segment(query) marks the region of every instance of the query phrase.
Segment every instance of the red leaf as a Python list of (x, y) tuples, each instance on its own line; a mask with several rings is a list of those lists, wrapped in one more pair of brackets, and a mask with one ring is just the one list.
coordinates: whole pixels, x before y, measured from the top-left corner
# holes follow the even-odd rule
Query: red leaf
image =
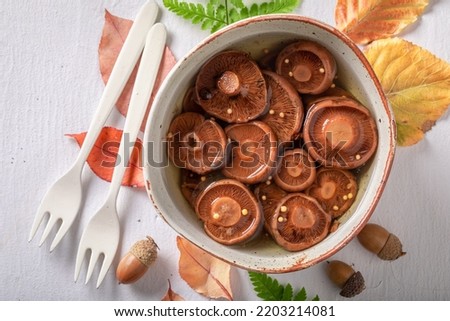
[[(100, 71), (104, 82), (106, 84), (110, 76), (113, 67), (133, 22), (130, 20), (118, 17), (111, 14), (105, 9), (105, 21), (102, 35), (98, 50), (99, 56)], [(145, 117), (141, 126), (141, 130), (144, 130), (148, 113), (152, 104), (154, 97), (162, 82), (176, 62), (176, 61), (169, 47), (166, 46), (153, 91)], [(138, 62), (131, 75), (123, 91), (116, 104), (119, 111), (123, 116), (126, 116), (131, 94), (135, 80), (139, 63)]]
[[(104, 127), (101, 132), (97, 140), (88, 157), (87, 162), (90, 167), (97, 176), (107, 181), (111, 181), (122, 134), (122, 130), (111, 127)], [(143, 173), (141, 161), (142, 149), (143, 145), (141, 140), (138, 138), (134, 147), (131, 152), (131, 145), (129, 149), (131, 156), (122, 181), (122, 185), (134, 187), (144, 187), (145, 181), (143, 177)], [(80, 147), (82, 146), (86, 135), (86, 132), (75, 134), (67, 134), (65, 135), (75, 139)]]

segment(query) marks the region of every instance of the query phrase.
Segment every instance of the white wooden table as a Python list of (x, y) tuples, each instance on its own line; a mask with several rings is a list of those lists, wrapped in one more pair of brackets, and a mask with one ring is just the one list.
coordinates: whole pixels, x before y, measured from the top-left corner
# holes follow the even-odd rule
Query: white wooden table
[[(145, 0), (64, 1), (44, 0), (35, 1), (3, 0), (0, 6), (1, 41), (0, 50), (2, 76), (0, 90), (2, 147), (1, 151), (0, 278), (0, 300), (160, 300), (165, 293), (169, 279), (173, 289), (187, 300), (207, 300), (190, 288), (178, 275), (178, 252), (175, 241), (176, 235), (156, 213), (143, 190), (123, 188), (119, 198), (122, 227), (122, 241), (119, 249), (121, 257), (134, 241), (150, 233), (161, 247), (159, 258), (144, 279), (133, 285), (117, 285), (112, 267), (100, 289), (95, 289), (95, 283), (73, 282), (75, 254), (82, 229), (105, 197), (108, 184), (95, 176), (88, 168), (83, 176), (87, 190), (83, 214), (53, 253), (49, 253), (50, 242), (46, 242), (40, 249), (37, 245), (42, 229), (31, 243), (27, 242), (30, 226), (40, 201), (47, 189), (73, 162), (79, 150), (75, 142), (63, 134), (86, 131), (104, 86), (99, 71), (97, 50), (103, 26), (105, 8), (115, 15), (132, 19)], [(384, 262), (365, 250), (355, 240), (333, 257), (355, 265), (366, 277), (367, 289), (354, 300), (450, 300), (450, 169), (450, 121), (448, 111), (421, 143), (409, 148), (398, 148), (391, 175), (382, 198), (371, 220), (387, 227), (398, 235), (403, 242), (407, 255), (394, 262)], [(425, 14), (401, 36), (427, 49), (442, 59), (450, 62), (450, 44), (448, 40), (450, 8), (450, 0), (432, 0)], [(169, 45), (178, 59), (209, 33), (163, 9), (160, 20), (169, 30)], [(341, 300), (337, 288), (325, 278), (324, 263), (299, 272), (275, 276), (281, 283), (290, 282), (296, 288), (304, 286), (311, 295), (318, 293), (322, 300)], [(315, 18), (333, 25), (335, 0), (304, 0), (297, 13)], [(231, 276), (235, 300), (257, 300), (246, 272), (234, 267)], [(120, 128), (123, 124), (123, 119), (116, 111), (108, 124)]]

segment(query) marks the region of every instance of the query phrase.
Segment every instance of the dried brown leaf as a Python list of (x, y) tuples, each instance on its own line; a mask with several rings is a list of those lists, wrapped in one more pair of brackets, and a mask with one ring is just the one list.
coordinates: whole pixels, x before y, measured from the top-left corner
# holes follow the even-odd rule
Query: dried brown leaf
[(181, 277), (187, 282), (189, 286), (197, 292), (209, 298), (217, 299), (222, 298), (229, 300), (233, 300), (233, 297), (230, 284), (230, 264), (218, 259), (201, 249), (182, 237), (177, 237), (177, 246), (180, 252), (179, 265), (179, 272)]
[[(98, 49), (100, 70), (104, 83), (106, 84), (111, 74), (113, 67), (125, 40), (132, 25), (133, 21), (115, 16), (105, 10), (105, 21), (101, 38)], [(168, 46), (166, 46), (158, 73), (153, 92), (151, 96), (145, 117), (141, 126), (141, 130), (144, 130), (147, 117), (155, 95), (164, 79), (176, 62), (175, 58)], [(116, 106), (122, 115), (126, 116), (139, 64), (139, 61), (134, 69), (117, 102)]]
[(404, 146), (412, 145), (420, 141), (424, 135), (446, 111), (450, 103), (450, 64), (438, 58), (426, 50), (407, 41), (397, 38), (380, 40), (373, 43), (366, 49), (365, 54), (380, 81), (393, 109), (397, 126), (397, 138), (399, 145)]
[(166, 293), (162, 299), (160, 300), (163, 301), (184, 301), (184, 298), (172, 290), (170, 280), (168, 280), (168, 289)]
[(429, 0), (338, 0), (335, 9), (335, 19), (337, 28), (345, 33), (355, 42), (361, 44), (366, 44), (372, 41), (396, 35), (409, 25), (416, 21), (419, 15), (421, 15), (429, 3)]

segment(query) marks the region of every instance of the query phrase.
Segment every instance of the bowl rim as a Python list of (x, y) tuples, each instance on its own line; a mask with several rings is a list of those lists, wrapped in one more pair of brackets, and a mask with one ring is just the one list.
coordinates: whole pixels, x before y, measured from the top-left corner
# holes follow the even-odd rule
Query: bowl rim
[(386, 159), (382, 167), (383, 173), (371, 202), (364, 207), (363, 215), (358, 220), (351, 231), (341, 238), (340, 242), (336, 244), (327, 251), (320, 254), (313, 258), (305, 261), (301, 256), (296, 263), (291, 265), (278, 268), (258, 268), (248, 265), (244, 265), (215, 253), (203, 245), (188, 237), (181, 231), (175, 228), (167, 219), (163, 212), (164, 205), (155, 194), (151, 187), (151, 174), (147, 162), (144, 162), (143, 169), (146, 190), (149, 197), (160, 217), (179, 235), (185, 238), (205, 251), (215, 257), (240, 268), (267, 273), (285, 273), (300, 270), (316, 264), (335, 254), (348, 244), (359, 232), (366, 224), (372, 215), (381, 197), (386, 185), (386, 183), (391, 171), (396, 149), (396, 140), (397, 130), (393, 112), (379, 80), (370, 64), (361, 49), (344, 33), (330, 25), (316, 19), (296, 14), (273, 14), (247, 18), (229, 25), (210, 35), (204, 39), (185, 54), (175, 65), (171, 70), (163, 82), (155, 97), (146, 123), (143, 140), (144, 150), (151, 141), (149, 135), (152, 120), (157, 112), (157, 106), (167, 84), (173, 76), (189, 57), (217, 38), (228, 32), (237, 28), (240, 28), (252, 23), (258, 23), (270, 21), (290, 21), (310, 24), (322, 29), (335, 36), (345, 44), (357, 57), (371, 78), (384, 109), (383, 113), (386, 117), (387, 121), (386, 127), (390, 129), (388, 134), (389, 144)]

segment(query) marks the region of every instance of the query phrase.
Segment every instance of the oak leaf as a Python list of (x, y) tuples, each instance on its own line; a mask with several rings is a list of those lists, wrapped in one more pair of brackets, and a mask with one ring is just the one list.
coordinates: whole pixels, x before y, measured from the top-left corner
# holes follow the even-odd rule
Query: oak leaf
[(172, 290), (170, 280), (168, 280), (168, 289), (166, 293), (162, 299), (160, 300), (163, 301), (184, 301), (184, 298)]
[(229, 300), (233, 300), (230, 282), (230, 264), (216, 258), (193, 244), (187, 240), (178, 236), (177, 239), (177, 246), (180, 252), (179, 265), (179, 274), (188, 284), (193, 289), (197, 292), (209, 298), (215, 299), (222, 298)]
[(375, 40), (394, 36), (402, 31), (403, 29), (417, 20), (418, 16), (422, 14), (430, 0), (338, 0), (335, 9), (335, 18), (337, 29), (345, 33), (355, 42), (361, 44), (366, 44)]
[(450, 103), (450, 64), (436, 57), (428, 51), (405, 40), (396, 38), (375, 41), (365, 50), (365, 54), (380, 81), (394, 112), (397, 128), (397, 140), (400, 146), (412, 145), (420, 141), (424, 135), (446, 111)]
[[(105, 9), (105, 20), (102, 34), (98, 50), (100, 70), (104, 83), (106, 84), (111, 74), (114, 65), (121, 50), (125, 40), (134, 21), (112, 15), (112, 14)], [(166, 46), (156, 80), (155, 84), (144, 119), (141, 126), (141, 130), (145, 129), (146, 120), (155, 95), (165, 78), (176, 62), (175, 58), (169, 47)], [(122, 115), (126, 116), (139, 64), (139, 60), (115, 105)]]
[[(87, 159), (87, 163), (95, 174), (99, 177), (110, 182), (112, 178), (122, 134), (121, 130), (111, 127), (104, 127), (96, 141)], [(133, 187), (144, 187), (145, 181), (143, 176), (143, 172), (141, 159), (143, 143), (138, 137), (133, 149), (129, 145), (129, 157), (125, 155), (129, 160), (128, 166), (126, 170), (121, 185)], [(75, 134), (65, 134), (69, 137), (74, 138), (80, 147), (82, 146), (86, 135), (86, 132)]]

